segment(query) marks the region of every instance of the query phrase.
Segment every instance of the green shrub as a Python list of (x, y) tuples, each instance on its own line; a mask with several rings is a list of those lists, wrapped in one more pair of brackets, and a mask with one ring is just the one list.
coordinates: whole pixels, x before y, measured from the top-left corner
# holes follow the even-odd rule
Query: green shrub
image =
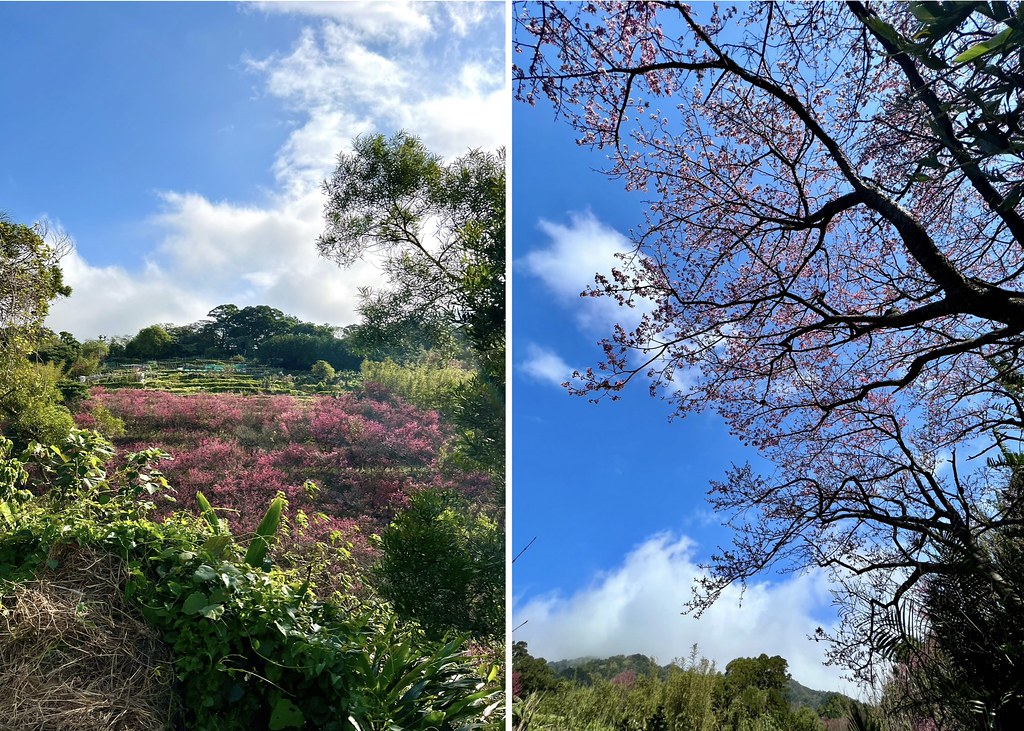
[(362, 381), (380, 383), (388, 390), (420, 408), (436, 410), (450, 416), (455, 408), (455, 397), (461, 385), (473, 378), (473, 373), (456, 366), (434, 363), (428, 360), (414, 365), (402, 365), (388, 359), (382, 362), (364, 361), (361, 366)]
[(165, 455), (157, 449), (128, 455), (123, 468), (107, 474), (113, 448), (99, 433), (73, 430), (65, 443), (55, 447), (34, 444), (20, 457), (12, 456), (10, 442), (0, 439), (0, 581), (26, 581), (67, 544), (110, 552), (125, 561), (129, 574), (125, 596), (171, 648), (188, 728), (198, 731), (255, 729), (453, 729), (471, 727), (499, 708), (500, 693), (491, 686), (496, 670), (486, 680), (474, 670), (457, 642), (442, 644), (428, 640), (419, 628), (397, 621), (385, 604), (355, 600), (325, 603), (313, 600), (306, 574), (267, 565), (265, 549), (280, 518), (283, 504), (275, 500), (247, 549), (228, 533), (207, 501), (202, 516), (179, 514), (159, 523), (148, 517), (168, 485), (155, 466)]
[(335, 379), (336, 375), (335, 369), (327, 362), (323, 360), (318, 360), (311, 366), (310, 371), (311, 375), (320, 383), (330, 383)]
[(410, 496), (409, 504), (380, 535), (382, 557), (377, 570), (380, 578), (380, 592), (393, 603), (398, 614), (416, 619), (431, 636), (439, 638), (450, 632), (467, 633), (477, 637), (497, 638), (504, 635), (504, 533), (495, 521), (473, 511), (467, 501), (452, 491), (427, 490)]

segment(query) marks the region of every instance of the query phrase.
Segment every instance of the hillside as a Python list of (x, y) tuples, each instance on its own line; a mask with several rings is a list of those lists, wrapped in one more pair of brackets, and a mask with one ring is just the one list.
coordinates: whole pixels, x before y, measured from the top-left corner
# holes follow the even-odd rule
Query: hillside
[[(0, 696), (0, 712), (22, 728), (32, 712), (23, 699), (89, 709), (90, 729), (112, 728), (130, 717), (133, 729), (166, 728), (169, 721), (199, 731), (227, 728), (376, 728), (402, 717), (403, 728), (425, 728), (471, 721), (493, 725), (501, 703), (498, 633), (504, 624), (502, 488), (488, 475), (451, 460), (459, 430), (433, 409), (417, 407), (380, 383), (364, 383), (360, 372), (292, 372), (242, 362), (193, 359), (110, 365), (77, 380), (76, 426), (66, 441), (18, 454), (0, 439), (0, 471), (30, 488), (0, 496), (0, 607), (12, 631), (0, 631)], [(444, 401), (452, 374), (443, 374), (441, 389), (430, 386), (433, 371), (389, 365), (393, 387)], [(97, 625), (56, 635), (40, 628), (36, 608), (64, 626)], [(59, 667), (45, 661), (54, 643), (64, 643)], [(80, 599), (68, 602), (55, 584), (73, 587)], [(473, 639), (470, 648), (445, 636), (454, 632)], [(209, 709), (209, 723), (196, 709)]]
[[(653, 675), (665, 680), (671, 667), (679, 667), (679, 663), (670, 663), (660, 666), (653, 658), (640, 654), (611, 656), (606, 658), (584, 657), (547, 662), (547, 666), (560, 678), (586, 684), (590, 684), (596, 681), (609, 681), (624, 672), (634, 672), (638, 675)], [(832, 696), (837, 696), (853, 703), (853, 698), (831, 691), (815, 690), (804, 685), (792, 678), (788, 679), (788, 700), (793, 708), (806, 707), (819, 712)]]

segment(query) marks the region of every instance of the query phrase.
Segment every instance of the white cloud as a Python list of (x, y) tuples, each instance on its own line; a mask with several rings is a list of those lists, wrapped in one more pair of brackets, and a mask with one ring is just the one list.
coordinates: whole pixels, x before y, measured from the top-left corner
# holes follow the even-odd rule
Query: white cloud
[(404, 44), (411, 44), (436, 35), (441, 30), (450, 31), (461, 37), (466, 36), (484, 22), (497, 3), (491, 2), (422, 2), (407, 0), (391, 0), (387, 2), (348, 2), (307, 0), (284, 2), (257, 2), (254, 6), (268, 13), (286, 13), (334, 19), (356, 29), (367, 38), (383, 40), (396, 40)]
[(147, 265), (144, 272), (131, 274), (120, 266), (93, 267), (75, 252), (71, 252), (62, 261), (65, 282), (74, 289), (71, 298), (57, 300), (51, 307), (47, 325), (56, 331), (66, 330), (83, 339), (106, 335), (133, 335), (141, 328), (150, 324), (171, 322), (179, 324), (195, 321), (219, 302), (206, 302), (201, 295), (183, 288), (172, 282), (160, 268), (152, 264)]
[(259, 2), (255, 6), (268, 13), (286, 13), (335, 19), (357, 30), (365, 37), (383, 39), (396, 39), (405, 44), (410, 44), (434, 33), (435, 25), (431, 18), (431, 4), (402, 0), (362, 3), (329, 0), (320, 2)]
[(519, 366), (521, 371), (534, 379), (560, 387), (562, 383), (570, 380), (574, 369), (570, 366), (556, 353), (552, 350), (545, 348), (534, 343), (529, 343), (525, 346), (526, 358)]
[(700, 571), (694, 560), (694, 542), (662, 532), (632, 549), (621, 565), (596, 577), (591, 585), (570, 596), (551, 595), (535, 597), (514, 608), (513, 626), (526, 622), (513, 638), (528, 642), (530, 654), (550, 660), (639, 653), (655, 657), (662, 664), (687, 655), (693, 644), (698, 644), (700, 654), (714, 661), (720, 671), (735, 657), (779, 655), (787, 660), (792, 677), (814, 689), (837, 690), (856, 696), (859, 691), (856, 685), (842, 679), (840, 669), (823, 666), (824, 646), (806, 638), (821, 624), (812, 614), (831, 604), (827, 581), (823, 573), (802, 574), (781, 582), (749, 584), (740, 604), (740, 590), (728, 588), (718, 602), (698, 619), (680, 614)]
[(519, 260), (518, 265), (543, 282), (548, 289), (566, 305), (574, 309), (579, 324), (588, 330), (606, 331), (611, 324), (618, 323), (629, 326), (637, 322), (642, 308), (624, 308), (608, 297), (580, 298), (580, 293), (593, 284), (597, 273), (609, 276), (613, 268), (622, 268), (623, 262), (615, 255), (631, 251), (632, 245), (627, 237), (602, 222), (589, 211), (584, 213), (570, 212), (568, 225), (542, 220), (537, 225), (549, 240), (549, 246), (532, 250)]
[[(306, 28), (291, 54), (247, 62), (251, 70), (267, 75), (267, 91), (291, 105), (310, 113), (309, 122), (292, 136), (318, 139), (314, 127), (336, 128), (340, 124), (325, 117), (347, 111), (345, 142), (367, 129), (404, 129), (422, 138), (428, 147), (446, 157), (458, 156), (473, 146), (491, 150), (506, 144), (510, 136), (510, 99), (505, 87), (504, 38), (496, 32), (490, 46), (453, 43), (440, 50), (413, 44), (407, 48), (389, 48), (386, 52), (370, 39), (363, 25), (344, 22), (325, 21), (318, 29)], [(443, 12), (448, 16), (464, 18), (474, 28), (485, 20), (498, 21), (502, 16), (501, 5), (456, 4), (462, 9), (449, 8)], [(445, 29), (458, 28), (449, 18), (444, 20)], [(336, 147), (326, 159), (331, 161), (341, 147)], [(434, 14), (441, 13), (440, 6), (428, 6)], [(372, 3), (374, 9), (387, 3)]]
[(384, 284), (373, 260), (343, 270), (317, 256), (314, 242), (323, 228), (323, 196), (319, 186), (335, 167), (337, 155), (358, 135), (378, 131), (388, 134), (401, 128), (422, 138), (428, 148), (450, 159), (472, 148), (495, 149), (510, 137), (510, 116), (505, 88), (503, 5), (464, 3), (458, 9), (430, 3), (331, 3), (267, 3), (261, 9), (319, 17), (317, 26), (304, 28), (289, 51), (262, 59), (245, 59), (245, 67), (263, 79), (265, 93), (280, 99), (296, 117), (289, 135), (268, 165), (275, 173), (276, 189), (263, 192), (260, 205), (211, 200), (200, 191), (166, 191), (159, 193), (158, 208), (147, 221), (154, 238), (141, 246), (137, 262), (98, 268), (76, 253), (65, 260), (65, 278), (75, 291), (70, 299), (53, 305), (48, 326), (84, 337), (106, 334), (130, 334), (155, 321), (183, 324), (197, 320), (217, 304), (268, 304), (310, 321), (346, 324), (357, 320), (358, 287)]
[(228, 202), (212, 202), (198, 194), (163, 193), (164, 209), (150, 221), (161, 233), (160, 243), (148, 253), (141, 271), (130, 271), (122, 266), (94, 267), (74, 252), (62, 261), (66, 281), (73, 289), (72, 297), (53, 303), (48, 323), (54, 330), (68, 330), (80, 338), (132, 334), (154, 322), (185, 324), (201, 319), (215, 306), (229, 302), (240, 306), (269, 304), (302, 319), (320, 323), (349, 324), (358, 320), (356, 285), (384, 286), (377, 259), (368, 258), (345, 270), (318, 256), (314, 243), (321, 230), (321, 196), (314, 190), (295, 200), (280, 199), (267, 208), (236, 205)]

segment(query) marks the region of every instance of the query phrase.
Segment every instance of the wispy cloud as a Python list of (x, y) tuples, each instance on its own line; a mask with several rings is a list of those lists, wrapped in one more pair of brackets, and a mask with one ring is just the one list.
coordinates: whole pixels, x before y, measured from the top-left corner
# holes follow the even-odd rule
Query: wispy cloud
[(570, 380), (574, 369), (570, 366), (553, 350), (540, 346), (535, 343), (527, 343), (525, 347), (526, 357), (518, 366), (521, 372), (534, 379), (559, 387), (564, 383)]
[(695, 545), (689, 538), (662, 532), (642, 542), (626, 555), (621, 564), (595, 577), (590, 585), (569, 596), (554, 595), (534, 597), (514, 608), (514, 625), (526, 621), (513, 638), (527, 641), (531, 654), (551, 660), (581, 657), (640, 653), (655, 657), (662, 664), (687, 655), (693, 644), (722, 670), (731, 659), (766, 654), (784, 656), (794, 679), (813, 688), (858, 694), (856, 686), (842, 679), (840, 670), (823, 666), (824, 646), (808, 639), (820, 623), (813, 615), (829, 605), (831, 598), (824, 574), (816, 573), (794, 576), (782, 582), (750, 584), (741, 598), (739, 590), (731, 588), (700, 619), (680, 614), (701, 571), (694, 558)]
[(638, 319), (638, 311), (622, 307), (608, 297), (581, 298), (580, 294), (594, 283), (596, 274), (610, 275), (613, 268), (621, 267), (623, 263), (615, 254), (630, 252), (632, 245), (627, 237), (601, 221), (592, 212), (569, 212), (567, 224), (540, 220), (537, 225), (548, 241), (546, 245), (532, 250), (519, 260), (518, 265), (527, 272), (540, 280), (563, 305), (573, 309), (578, 325), (589, 331), (599, 331), (603, 334), (611, 324), (618, 322), (629, 325)]
[(141, 246), (137, 265), (98, 267), (77, 255), (65, 261), (66, 279), (75, 291), (70, 299), (54, 304), (48, 325), (88, 338), (100, 334), (128, 334), (154, 322), (191, 323), (219, 303), (268, 304), (314, 322), (350, 323), (356, 320), (357, 287), (383, 285), (381, 273), (370, 264), (344, 270), (318, 258), (314, 241), (323, 228), (321, 182), (332, 172), (337, 156), (357, 135), (379, 131), (386, 134), (403, 129), (422, 138), (427, 147), (450, 159), (472, 148), (493, 149), (506, 144), (510, 134), (504, 66), (503, 5), (491, 3), (313, 3), (269, 3), (259, 7), (268, 13), (300, 13), (316, 21), (304, 29), (288, 51), (265, 58), (243, 59), (243, 67), (262, 81), (263, 92), (281, 100), (294, 117), (293, 129), (267, 165), (275, 172), (276, 184), (257, 205), (209, 198), (200, 191), (161, 191), (147, 224), (153, 235), (150, 244)]
[(252, 6), (268, 14), (283, 13), (323, 18), (331, 18), (359, 31), (364, 37), (372, 39), (395, 39), (404, 44), (412, 44), (434, 34), (436, 26), (432, 18), (430, 4), (400, 0), (384, 3), (344, 3), (333, 0), (320, 1), (274, 2), (258, 2)]

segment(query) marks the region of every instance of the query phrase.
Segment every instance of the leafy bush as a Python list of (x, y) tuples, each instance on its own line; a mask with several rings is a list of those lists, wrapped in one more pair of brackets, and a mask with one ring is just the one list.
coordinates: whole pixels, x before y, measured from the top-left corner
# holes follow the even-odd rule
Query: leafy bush
[(358, 370), (361, 358), (350, 352), (346, 342), (331, 335), (313, 335), (289, 333), (270, 337), (261, 343), (257, 356), (261, 362), (292, 370), (308, 370), (316, 361), (323, 360), (337, 370)]
[(486, 516), (473, 512), (469, 504), (451, 491), (427, 490), (410, 497), (409, 504), (381, 534), (382, 557), (377, 570), (381, 580), (379, 589), (394, 605), (399, 614), (417, 619), (430, 635), (439, 637), (449, 632), (465, 632), (477, 637), (497, 638), (504, 635), (504, 538), (500, 527)]
[(336, 372), (332, 365), (326, 361), (322, 360), (318, 360), (311, 366), (310, 371), (313, 378), (322, 383), (330, 383), (336, 378)]
[(360, 369), (364, 382), (371, 382), (379, 384), (388, 390), (422, 409), (436, 410), (449, 415), (453, 412), (455, 396), (460, 386), (472, 378), (473, 373), (459, 367), (427, 359), (415, 364), (399, 364), (389, 358), (383, 361), (363, 361)]
[(0, 363), (4, 369), (2, 383), (13, 384), (3, 396), (0, 406), (0, 426), (4, 427), (4, 432), (22, 446), (33, 440), (60, 442), (74, 425), (70, 412), (60, 403), (63, 399), (59, 386), (62, 378), (62, 372), (59, 364), (38, 364), (23, 360)]
[[(113, 553), (126, 564), (129, 576), (124, 592), (130, 602), (170, 647), (190, 729), (445, 729), (468, 728), (484, 719), (486, 703), (493, 713), (500, 696), (470, 666), (456, 641), (442, 645), (428, 640), (415, 626), (402, 625), (380, 602), (318, 602), (311, 599), (309, 581), (302, 574), (265, 563), (265, 544), (254, 543), (245, 552), (204, 498), (199, 516), (179, 513), (159, 522), (152, 518), (155, 502), (168, 483), (154, 465), (167, 456), (155, 448), (126, 456), (118, 470), (108, 473), (113, 446), (97, 433), (75, 430), (62, 446), (33, 445), (22, 457), (12, 457), (8, 440), (0, 443), (0, 580), (24, 581), (59, 554), (59, 546), (70, 545)], [(267, 511), (255, 539), (269, 544), (284, 504), (279, 500)]]

